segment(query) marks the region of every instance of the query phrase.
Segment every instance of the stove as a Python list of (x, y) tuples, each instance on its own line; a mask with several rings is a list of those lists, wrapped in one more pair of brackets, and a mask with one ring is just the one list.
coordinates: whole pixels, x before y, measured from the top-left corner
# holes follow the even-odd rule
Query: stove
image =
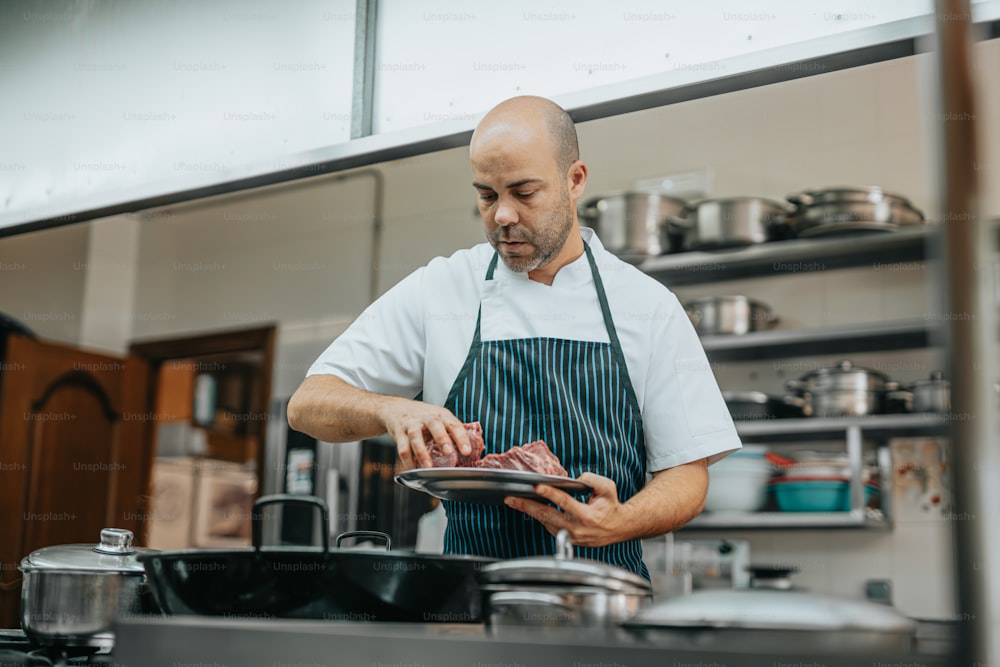
[(0, 630), (0, 667), (68, 667), (72, 666), (87, 667), (109, 666), (116, 665), (110, 651), (93, 647), (53, 646), (42, 646), (28, 638), (21, 629), (15, 630)]

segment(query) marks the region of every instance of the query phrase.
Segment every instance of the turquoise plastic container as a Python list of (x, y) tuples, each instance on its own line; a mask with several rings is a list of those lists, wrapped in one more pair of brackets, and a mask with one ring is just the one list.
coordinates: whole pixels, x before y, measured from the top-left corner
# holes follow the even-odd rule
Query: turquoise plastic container
[[(777, 505), (782, 511), (797, 512), (834, 512), (850, 510), (850, 485), (848, 481), (824, 480), (814, 480), (810, 481), (792, 481), (776, 483), (771, 485)], [(865, 503), (870, 500), (877, 487), (865, 485)]]

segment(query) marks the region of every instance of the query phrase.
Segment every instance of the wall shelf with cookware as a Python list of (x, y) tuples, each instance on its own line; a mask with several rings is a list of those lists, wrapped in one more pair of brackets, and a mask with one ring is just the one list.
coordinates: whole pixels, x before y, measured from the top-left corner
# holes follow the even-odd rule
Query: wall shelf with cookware
[(725, 281), (743, 278), (793, 274), (868, 266), (880, 261), (907, 262), (924, 260), (928, 256), (927, 247), (937, 232), (934, 228), (922, 226), (887, 233), (862, 236), (846, 236), (817, 239), (794, 239), (708, 251), (694, 251), (646, 257), (638, 265), (639, 269), (671, 287)]
[(700, 338), (706, 352), (714, 361), (748, 361), (813, 355), (821, 344), (824, 354), (838, 355), (893, 350), (920, 349), (939, 344), (938, 326), (923, 319), (910, 319), (886, 322), (875, 322), (814, 328), (753, 331), (740, 335), (705, 335)]
[[(947, 382), (939, 376), (903, 387), (880, 372), (856, 366), (845, 360), (830, 368), (818, 368), (787, 384), (789, 395), (777, 397), (760, 392), (723, 392), (745, 448), (713, 466), (706, 511), (683, 530), (815, 528), (891, 528), (893, 472), (889, 439), (899, 437), (940, 437), (948, 434), (947, 408), (924, 401), (947, 393)], [(595, 228), (607, 248), (671, 288), (756, 277), (789, 277), (805, 273), (933, 259), (938, 231), (908, 199), (875, 187), (836, 187), (790, 195), (785, 203), (758, 197), (729, 197), (687, 202), (655, 193), (614, 195), (588, 204), (585, 217)], [(941, 324), (924, 318), (799, 329), (771, 329), (777, 319), (767, 305), (742, 296), (712, 296), (684, 304), (710, 360), (740, 362), (833, 355), (934, 348), (943, 344)]]

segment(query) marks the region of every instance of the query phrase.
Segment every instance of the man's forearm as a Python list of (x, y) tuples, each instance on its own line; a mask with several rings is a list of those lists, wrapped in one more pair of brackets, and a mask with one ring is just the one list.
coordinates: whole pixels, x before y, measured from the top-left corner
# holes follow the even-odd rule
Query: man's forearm
[(658, 536), (679, 528), (698, 515), (703, 509), (708, 483), (708, 473), (706, 460), (701, 460), (655, 473), (651, 481), (638, 493), (625, 503), (626, 520), (622, 531), (628, 535), (623, 539), (640, 539)]
[(385, 401), (402, 400), (395, 397), (379, 395), (352, 387), (336, 376), (328, 375), (315, 375), (307, 378), (293, 395), (288, 404), (287, 415), (289, 425), (294, 429), (326, 442), (348, 442), (376, 436), (386, 432), (386, 428), (381, 416)]

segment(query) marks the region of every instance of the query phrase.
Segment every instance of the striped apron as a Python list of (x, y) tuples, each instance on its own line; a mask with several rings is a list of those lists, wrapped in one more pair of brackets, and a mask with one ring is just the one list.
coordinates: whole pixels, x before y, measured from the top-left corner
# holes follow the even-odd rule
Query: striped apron
[[(610, 343), (601, 343), (542, 337), (491, 341), (481, 341), (482, 303), (479, 310), (474, 337), (465, 362), (444, 405), (463, 422), (481, 422), (487, 455), (537, 440), (543, 439), (574, 479), (587, 470), (615, 481), (621, 502), (628, 500), (645, 484), (645, 447), (641, 415), (597, 267), (590, 248), (584, 244)], [(510, 558), (554, 554), (554, 539), (537, 520), (505, 506), (444, 501), (448, 521), (444, 541), (444, 553), (474, 554), (487, 557)], [(578, 547), (577, 556), (617, 565), (648, 578), (638, 539), (601, 547)], [(492, 281), (499, 256), (494, 254), (484, 280)]]

